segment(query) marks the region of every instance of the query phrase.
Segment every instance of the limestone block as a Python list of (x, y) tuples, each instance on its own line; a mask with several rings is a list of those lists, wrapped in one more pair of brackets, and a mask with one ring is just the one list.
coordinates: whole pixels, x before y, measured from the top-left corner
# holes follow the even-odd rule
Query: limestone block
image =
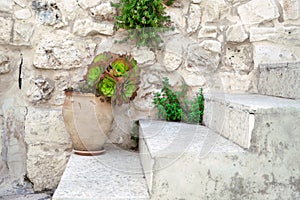
[(186, 68), (188, 71), (197, 72), (201, 72), (205, 73), (213, 71), (215, 71), (218, 67), (220, 60), (220, 56), (218, 53), (210, 52), (205, 50), (198, 44), (190, 44), (187, 50), (187, 64)]
[(82, 20), (76, 20), (74, 24), (73, 29), (74, 34), (81, 36), (86, 36), (98, 34), (109, 35), (113, 35), (114, 31), (114, 27), (113, 23), (105, 22), (99, 23), (95, 22), (90, 19), (84, 19)]
[(187, 13), (184, 13), (182, 9), (180, 9), (171, 7), (166, 10), (167, 15), (169, 15), (172, 22), (174, 22), (175, 26), (179, 29), (181, 30), (185, 30), (186, 24), (186, 19), (185, 14)]
[(197, 4), (201, 2), (201, 0), (192, 0), (193, 3)]
[(215, 26), (202, 26), (198, 34), (198, 38), (216, 38), (217, 36), (217, 27)]
[(55, 109), (37, 108), (29, 107), (25, 123), (25, 141), (27, 145), (27, 175), (28, 177), (34, 185), (34, 191), (41, 191), (47, 189), (55, 189), (57, 186), (63, 173), (71, 151), (72, 145), (68, 134), (65, 129), (64, 123), (62, 117), (62, 113), (61, 109)]
[(14, 14), (16, 18), (16, 19), (23, 20), (29, 19), (32, 15), (30, 10), (26, 8), (27, 9), (23, 9), (15, 11)]
[(33, 85), (31, 89), (27, 92), (27, 96), (28, 96), (30, 102), (34, 104), (45, 102), (51, 98), (52, 96), (53, 91), (55, 87), (54, 84), (54, 82), (46, 78), (40, 77), (39, 77), (31, 80), (32, 85)]
[(287, 46), (285, 45), (268, 42), (262, 41), (264, 42), (257, 42), (253, 43), (253, 57), (255, 65), (256, 67), (260, 64), (285, 63), (290, 62), (295, 62), (300, 61), (300, 47), (298, 46)]
[(143, 65), (151, 65), (155, 63), (156, 59), (156, 57), (153, 51), (150, 50), (145, 48), (138, 48), (140, 49), (134, 48), (136, 49), (133, 49), (131, 53), (134, 58), (137, 62), (138, 64)]
[(216, 80), (215, 79), (216, 83), (215, 83), (211, 86), (214, 87), (219, 84), (219, 90), (222, 90), (218, 92), (238, 93), (251, 93), (256, 92), (256, 84), (257, 78), (255, 72), (252, 72), (248, 74), (243, 74), (228, 72), (220, 72), (215, 76)]
[(226, 45), (225, 52), (223, 59), (224, 64), (226, 68), (225, 71), (230, 71), (234, 70), (236, 72), (240, 74), (247, 74), (251, 71), (253, 67), (252, 48), (251, 44), (244, 44), (240, 45)]
[(200, 5), (192, 3), (191, 5), (190, 3), (189, 14), (187, 20), (188, 24), (187, 31), (189, 33), (195, 32), (198, 28), (200, 24), (201, 20), (201, 10)]
[(283, 14), (284, 20), (292, 20), (299, 19), (300, 15), (300, 5), (299, 1), (295, 0), (279, 0), (279, 2), (281, 6), (283, 9)]
[(202, 11), (202, 18), (201, 23), (204, 24), (207, 22), (218, 22), (218, 21), (223, 19), (227, 16), (229, 15), (229, 11), (230, 11), (229, 7), (224, 0), (202, 0), (200, 4)]
[(25, 8), (27, 4), (26, 0), (14, 0), (14, 2), (18, 5), (23, 8)]
[(78, 0), (78, 3), (81, 8), (86, 9), (96, 6), (104, 0)]
[(45, 37), (41, 40), (36, 49), (35, 53), (33, 57), (33, 63), (34, 67), (41, 69), (70, 69), (82, 67), (82, 63), (84, 59), (85, 59), (89, 56), (89, 52), (86, 51), (86, 43), (82, 40), (77, 40), (66, 31), (58, 31), (54, 33), (50, 33)]
[(112, 4), (108, 2), (105, 3), (102, 3), (99, 5), (90, 9), (90, 14), (95, 18), (100, 21), (107, 20), (111, 21), (114, 20), (114, 16), (116, 15), (116, 9), (110, 5)]
[(289, 26), (291, 27), (271, 28), (256, 28), (254, 27), (250, 28), (250, 40), (251, 42), (268, 41), (273, 42), (277, 44), (282, 44), (287, 46), (291, 46), (300, 45), (300, 28), (296, 26)]
[(11, 12), (13, 8), (14, 3), (13, 0), (1, 0), (0, 5), (0, 11), (9, 12)]
[(9, 57), (8, 57), (4, 55), (0, 55), (0, 75), (3, 74), (8, 73), (10, 70), (10, 62)]
[[(7, 17), (1, 17), (0, 15), (0, 28), (1, 26), (0, 33), (0, 44), (9, 44), (11, 39), (12, 33), (13, 24), (13, 20), (11, 18)], [(1, 4), (0, 6), (1, 8)]]
[(222, 45), (219, 41), (213, 40), (206, 40), (202, 41), (199, 45), (204, 49), (212, 52), (218, 53), (221, 53), (221, 49)]
[(206, 83), (207, 82), (206, 78), (202, 75), (195, 73), (190, 72), (185, 70), (180, 70), (179, 72), (182, 77), (183, 77), (184, 81), (188, 86), (195, 87), (203, 87)]
[(266, 95), (277, 96), (287, 98), (295, 98), (300, 99), (300, 63), (299, 62), (295, 63), (273, 64), (265, 64), (259, 66), (259, 74), (258, 93)]
[(243, 26), (244, 25), (239, 24), (237, 25), (229, 26), (229, 27), (226, 32), (226, 38), (228, 42), (241, 42), (245, 41), (248, 37), (248, 35), (245, 30)]
[(14, 29), (13, 42), (14, 45), (21, 45), (30, 46), (31, 44), (31, 39), (35, 29), (35, 27), (33, 23), (24, 22), (20, 21), (16, 21), (14, 25)]
[(242, 5), (238, 7), (238, 13), (240, 16), (243, 23), (244, 24), (258, 24), (262, 22), (265, 22), (270, 21), (279, 17), (279, 12), (277, 7), (274, 1), (272, 0), (267, 0), (263, 1), (259, 0), (252, 0), (247, 3)]

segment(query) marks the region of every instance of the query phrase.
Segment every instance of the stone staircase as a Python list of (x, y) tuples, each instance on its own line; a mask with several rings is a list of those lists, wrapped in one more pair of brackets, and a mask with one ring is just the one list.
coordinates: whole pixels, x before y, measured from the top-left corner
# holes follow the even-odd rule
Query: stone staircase
[[(259, 78), (258, 94), (206, 94), (204, 122), (205, 126), (150, 120), (140, 120), (140, 151), (139, 155), (142, 167), (138, 164), (139, 160), (138, 155), (134, 154), (134, 158), (127, 166), (128, 160), (124, 156), (129, 153), (118, 150), (108, 149), (107, 154), (97, 157), (86, 157), (72, 156), (59, 186), (54, 195), (53, 199), (90, 199), (150, 199), (216, 199), (220, 200), (235, 199), (292, 199), (300, 199), (300, 159), (298, 155), (300, 151), (300, 90), (298, 90), (300, 83), (299, 73), (300, 65), (296, 64), (276, 65), (265, 65), (260, 67)], [(127, 173), (122, 181), (113, 179), (120, 171), (101, 166), (106, 160), (116, 160), (110, 166), (123, 166), (126, 172), (131, 172), (131, 164), (135, 166), (133, 171), (138, 172), (134, 176)], [(78, 165), (87, 170), (82, 177), (76, 176)], [(94, 176), (87, 175), (89, 171), (94, 172)], [(280, 77), (285, 77), (285, 81), (281, 82)], [(275, 84), (277, 78), (281, 84)], [(288, 90), (290, 86), (294, 90)], [(93, 182), (98, 184), (89, 184)], [(87, 196), (79, 196), (83, 194)]]

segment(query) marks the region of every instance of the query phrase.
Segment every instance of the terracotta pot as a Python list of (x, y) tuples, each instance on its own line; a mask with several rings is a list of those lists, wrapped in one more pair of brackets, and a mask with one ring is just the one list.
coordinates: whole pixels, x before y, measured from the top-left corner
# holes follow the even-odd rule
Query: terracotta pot
[(113, 115), (112, 108), (110, 103), (106, 101), (104, 97), (95, 97), (94, 94), (87, 94), (75, 92), (66, 92), (66, 98), (63, 107), (63, 116), (65, 124), (67, 131), (70, 135), (73, 143), (73, 147), (76, 153), (89, 155), (90, 154), (95, 154), (103, 152), (103, 146), (107, 139), (108, 134), (111, 130), (112, 125), (113, 121)]

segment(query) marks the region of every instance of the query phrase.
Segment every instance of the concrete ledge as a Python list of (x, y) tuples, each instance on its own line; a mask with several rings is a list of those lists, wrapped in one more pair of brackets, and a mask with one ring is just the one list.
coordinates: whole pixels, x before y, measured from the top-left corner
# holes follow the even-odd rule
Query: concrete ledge
[(300, 101), (260, 95), (232, 94), (211, 94), (205, 96), (205, 103), (204, 122), (207, 127), (229, 139), (244, 148), (249, 148), (253, 142), (252, 137), (254, 129), (263, 124), (263, 122), (258, 120), (258, 116), (262, 115), (266, 116), (274, 114), (294, 113), (300, 113)]
[(126, 151), (118, 148), (112, 145), (108, 145), (105, 147), (106, 153), (102, 155), (89, 157), (90, 156), (80, 156), (72, 154), (66, 168), (58, 187), (55, 192), (52, 199), (57, 200), (92, 199), (104, 199), (102, 200), (113, 199), (115, 200), (120, 199), (124, 200), (127, 199), (149, 199), (147, 188), (138, 153)]
[(258, 92), (261, 94), (289, 98), (295, 98), (300, 99), (300, 61), (295, 63), (290, 63), (268, 64), (264, 64), (259, 66), (259, 75)]

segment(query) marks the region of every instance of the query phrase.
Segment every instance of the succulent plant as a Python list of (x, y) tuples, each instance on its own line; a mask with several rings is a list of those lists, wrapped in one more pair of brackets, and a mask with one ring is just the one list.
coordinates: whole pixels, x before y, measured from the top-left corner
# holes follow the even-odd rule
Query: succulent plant
[(120, 55), (109, 52), (105, 52), (96, 56), (88, 67), (87, 73), (84, 78), (88, 87), (92, 91), (97, 95), (102, 95), (108, 97), (112, 99), (114, 103), (120, 104), (128, 102), (134, 98), (139, 87), (139, 69), (136, 61), (132, 56), (128, 55)]

